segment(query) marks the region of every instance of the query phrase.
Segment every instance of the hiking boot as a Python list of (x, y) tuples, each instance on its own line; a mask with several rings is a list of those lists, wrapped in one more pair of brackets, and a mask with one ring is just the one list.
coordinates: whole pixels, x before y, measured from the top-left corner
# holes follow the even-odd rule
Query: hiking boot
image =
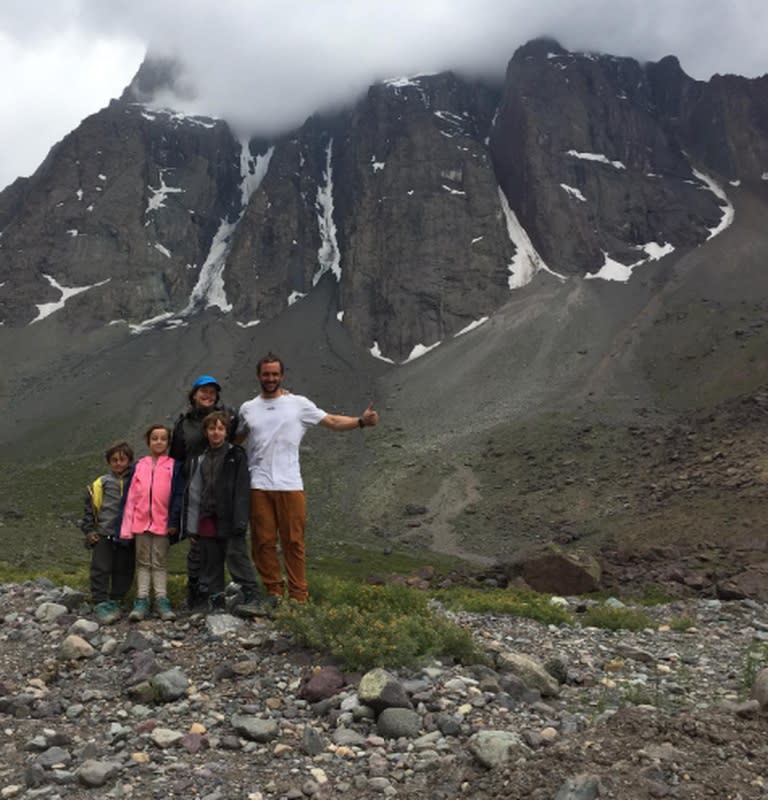
[(269, 594), (261, 600), (259, 607), (261, 611), (260, 615), (271, 618), (282, 602), (282, 598), (281, 596)]
[(103, 625), (110, 625), (121, 619), (121, 612), (117, 601), (113, 600), (108, 600), (97, 604), (94, 608), (94, 612), (98, 622)]
[(161, 597), (156, 599), (155, 604), (155, 608), (158, 615), (162, 621), (174, 621), (176, 617), (168, 597)]
[(208, 613), (212, 614), (223, 613), (227, 612), (226, 603), (226, 597), (224, 593), (218, 593), (209, 596), (208, 603)]
[(129, 621), (136, 622), (144, 620), (149, 612), (150, 606), (148, 598), (136, 598), (132, 610), (129, 615)]
[(243, 592), (243, 600), (235, 606), (234, 611), (237, 615), (248, 618), (267, 615), (267, 609), (256, 591), (244, 591)]

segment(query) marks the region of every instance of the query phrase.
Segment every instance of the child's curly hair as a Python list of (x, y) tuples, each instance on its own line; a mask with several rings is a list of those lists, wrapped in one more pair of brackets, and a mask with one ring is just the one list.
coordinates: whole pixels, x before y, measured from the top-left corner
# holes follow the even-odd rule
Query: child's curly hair
[(134, 459), (134, 450), (126, 440), (118, 440), (111, 444), (105, 451), (105, 458), (108, 464), (115, 453), (123, 453), (128, 459), (129, 463), (132, 463)]

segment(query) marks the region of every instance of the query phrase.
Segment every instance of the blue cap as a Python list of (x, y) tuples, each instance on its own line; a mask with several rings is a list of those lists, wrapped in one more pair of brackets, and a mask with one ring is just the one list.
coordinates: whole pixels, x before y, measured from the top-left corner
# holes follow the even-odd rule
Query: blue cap
[(221, 391), (221, 387), (218, 382), (215, 378), (209, 375), (201, 375), (195, 379), (192, 385), (192, 390), (195, 390), (203, 386), (211, 385), (215, 386), (218, 391)]

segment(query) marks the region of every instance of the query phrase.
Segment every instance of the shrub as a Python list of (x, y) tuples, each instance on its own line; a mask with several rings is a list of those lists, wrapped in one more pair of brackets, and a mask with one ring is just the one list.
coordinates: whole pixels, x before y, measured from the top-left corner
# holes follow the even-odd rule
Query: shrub
[(313, 649), (329, 652), (340, 660), (347, 669), (369, 669), (373, 667), (414, 666), (432, 656), (448, 657), (464, 662), (483, 660), (470, 633), (444, 617), (438, 616), (431, 611), (425, 594), (400, 586), (369, 586), (350, 581), (322, 579), (312, 584), (310, 603), (302, 604), (288, 602), (281, 607), (276, 617), (277, 624), (293, 633), (301, 643)]
[(696, 620), (692, 617), (688, 615), (683, 615), (672, 618), (669, 622), (670, 629), (677, 632), (685, 632), (696, 625)]
[(768, 665), (768, 643), (764, 642), (758, 642), (752, 641), (742, 655), (741, 673), (742, 695), (747, 697), (751, 691), (757, 675), (762, 669)]
[(504, 614), (532, 619), (545, 624), (561, 624), (573, 622), (573, 617), (567, 609), (552, 603), (550, 595), (541, 594), (531, 590), (521, 590), (503, 589), (481, 590), (462, 588), (442, 590), (436, 594), (447, 608), (472, 612)]

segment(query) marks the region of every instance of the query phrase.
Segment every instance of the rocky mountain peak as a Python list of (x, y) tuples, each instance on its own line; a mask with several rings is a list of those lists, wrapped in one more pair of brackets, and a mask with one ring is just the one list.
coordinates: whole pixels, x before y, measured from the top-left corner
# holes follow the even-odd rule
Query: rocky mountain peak
[(763, 83), (730, 77), (700, 83), (687, 77), (673, 55), (645, 67), (631, 58), (569, 52), (553, 39), (539, 38), (516, 50), (502, 86), (449, 73), (376, 83), (354, 106), (310, 119), (296, 130), (265, 140), (242, 141), (223, 121), (191, 117), (145, 105), (159, 93), (188, 94), (180, 62), (150, 54), (121, 98), (86, 120), (54, 149), (32, 181), (1, 193), (0, 319), (11, 326), (43, 323), (51, 313), (80, 333), (116, 323), (134, 331), (181, 325), (205, 308), (217, 308), (243, 327), (275, 319), (313, 291), (321, 279), (334, 281), (332, 314), (357, 347), (393, 362), (404, 362), (494, 313), (543, 268), (564, 277), (603, 275), (609, 267), (629, 275), (634, 267), (702, 243), (729, 223), (733, 209), (722, 187), (723, 180), (758, 181), (768, 162), (768, 94)]
[(194, 89), (184, 80), (184, 68), (182, 62), (176, 58), (148, 53), (131, 82), (122, 93), (120, 100), (124, 102), (151, 103), (159, 93), (168, 93), (179, 98), (190, 99), (194, 97)]

